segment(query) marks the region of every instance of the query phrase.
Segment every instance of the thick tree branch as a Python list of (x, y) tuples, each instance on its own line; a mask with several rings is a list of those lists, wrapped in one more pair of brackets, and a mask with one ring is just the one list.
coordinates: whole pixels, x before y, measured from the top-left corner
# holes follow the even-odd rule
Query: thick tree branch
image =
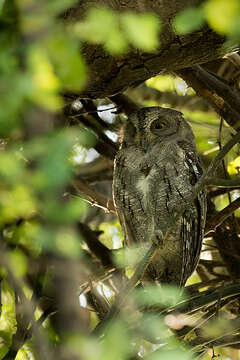
[[(159, 36), (159, 47), (155, 53), (147, 53), (138, 49), (131, 49), (128, 53), (117, 57), (109, 55), (101, 46), (97, 45), (82, 44), (81, 49), (85, 60), (88, 66), (88, 83), (80, 96), (83, 98), (102, 98), (107, 96), (111, 96), (121, 93), (129, 87), (133, 87), (158, 74), (162, 71), (173, 71), (191, 66), (195, 64), (205, 63), (218, 58), (233, 50), (233, 47), (227, 49), (222, 46), (225, 40), (223, 37), (215, 33), (209, 28), (206, 25), (194, 33), (183, 35), (176, 34), (171, 24), (176, 14), (192, 5), (191, 0), (173, 1), (170, 2), (165, 0), (156, 2), (145, 0), (132, 1), (108, 0), (80, 0), (75, 7), (66, 12), (65, 21), (70, 22), (75, 22), (84, 18), (85, 10), (91, 6), (102, 5), (108, 6), (116, 11), (131, 11), (139, 13), (153, 12), (160, 20), (162, 24), (162, 30)], [(198, 0), (196, 6), (201, 4), (204, 0)]]
[(99, 157), (93, 161), (79, 166), (76, 171), (78, 177), (84, 181), (89, 184), (92, 184), (104, 181), (112, 181), (113, 177), (113, 162), (112, 160), (101, 157)]
[(228, 123), (231, 126), (236, 130), (238, 130), (240, 126), (240, 116), (239, 112), (240, 104), (240, 96), (234, 91), (227, 84), (222, 81), (216, 76), (208, 72), (199, 66), (195, 66), (190, 68), (182, 69), (175, 72), (186, 81), (196, 92), (200, 96), (205, 99), (211, 104), (221, 117), (223, 117)]

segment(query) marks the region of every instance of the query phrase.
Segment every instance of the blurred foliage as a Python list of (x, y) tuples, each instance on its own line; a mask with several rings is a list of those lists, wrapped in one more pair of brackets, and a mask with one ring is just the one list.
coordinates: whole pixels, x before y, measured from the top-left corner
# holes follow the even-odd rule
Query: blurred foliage
[(74, 33), (78, 35), (81, 40), (85, 40), (94, 44), (103, 44), (106, 50), (112, 54), (120, 54), (125, 53), (130, 45), (145, 51), (152, 51), (156, 50), (159, 44), (158, 37), (161, 27), (159, 19), (153, 14), (148, 13), (144, 14), (136, 14), (132, 12), (117, 13), (108, 8), (100, 7), (98, 8), (90, 8), (86, 16), (85, 20), (74, 25)]
[(191, 32), (197, 30), (201, 30), (201, 27), (206, 23), (215, 31), (220, 34), (226, 35), (229, 40), (239, 41), (240, 32), (239, 28), (240, 12), (240, 4), (238, 0), (231, 0), (227, 1), (223, 0), (207, 0), (199, 7), (191, 7), (182, 11), (175, 17), (174, 22), (174, 26), (177, 33), (183, 35)]
[(184, 80), (178, 77), (174, 77), (170, 75), (159, 75), (146, 81), (147, 85), (160, 91), (168, 91), (172, 92), (176, 91), (177, 94), (182, 95), (192, 95), (195, 93), (193, 89), (188, 87)]
[[(112, 55), (123, 55), (131, 48), (154, 53), (160, 44), (158, 39), (161, 32), (161, 22), (154, 14), (118, 13), (104, 7), (89, 9), (83, 21), (65, 26), (62, 20), (65, 11), (76, 4), (76, 0), (1, 0), (0, 5), (0, 242), (0, 293), (1, 297), (0, 318), (0, 360), (12, 349), (15, 337), (20, 330), (22, 343), (15, 359), (20, 360), (44, 360), (42, 341), (49, 351), (48, 359), (58, 358), (63, 359), (65, 352), (78, 358), (89, 360), (125, 360), (138, 354), (149, 359), (192, 359), (189, 350), (173, 336), (175, 329), (183, 327), (185, 319), (181, 319), (177, 316), (170, 319), (163, 316), (156, 317), (147, 312), (143, 315), (137, 310), (137, 306), (159, 306), (162, 310), (184, 301), (187, 295), (172, 286), (138, 288), (131, 300), (134, 312), (130, 306), (110, 324), (103, 341), (99, 342), (94, 336), (90, 337), (88, 331), (98, 321), (96, 313), (89, 315), (88, 310), (81, 315), (87, 325), (78, 332), (74, 328), (62, 337), (54, 319), (47, 316), (32, 329), (33, 322), (45, 315), (46, 303), (51, 314), (57, 312), (51, 302), (61, 300), (66, 293), (68, 302), (81, 293), (79, 289), (71, 293), (68, 287), (75, 278), (85, 285), (88, 281), (107, 304), (114, 302), (114, 286), (106, 281), (96, 260), (90, 262), (85, 241), (79, 229), (79, 223), (84, 220), (99, 235), (98, 239), (109, 249), (118, 249), (123, 247), (123, 238), (119, 223), (114, 216), (96, 215), (80, 197), (73, 194), (73, 183), (81, 166), (91, 162), (99, 154), (93, 149), (98, 140), (98, 136), (82, 124), (68, 122), (62, 117), (66, 104), (62, 94), (67, 91), (79, 93), (87, 82), (88, 70), (81, 53), (80, 44), (85, 41), (95, 45), (102, 45)], [(237, 0), (208, 0), (201, 8), (192, 7), (177, 16), (174, 23), (177, 33), (184, 34), (200, 29), (205, 20), (216, 31), (233, 39), (239, 39), (239, 4)], [(196, 136), (196, 144), (206, 164), (215, 153), (210, 151), (218, 145), (219, 127), (219, 118), (211, 112), (183, 110), (183, 113), (190, 121)], [(147, 80), (147, 85), (161, 91), (168, 91), (182, 96), (195, 94), (181, 79), (171, 76), (160, 76)], [(142, 252), (120, 249), (112, 259), (122, 268), (127, 266), (127, 276), (131, 276), (142, 257)], [(239, 151), (234, 149), (227, 158), (228, 176), (239, 176)], [(207, 329), (207, 336), (215, 336), (229, 326), (228, 319), (223, 322), (213, 322)], [(224, 208), (229, 202), (227, 195), (221, 195), (214, 200), (218, 210)], [(194, 285), (200, 280), (196, 272), (187, 284)], [(229, 128), (225, 125), (223, 131), (223, 141), (229, 137)], [(145, 105), (170, 106), (150, 100)], [(96, 286), (91, 271), (95, 271), (100, 280)], [(118, 120), (115, 113), (110, 121), (103, 119), (107, 125)], [(65, 331), (67, 324), (66, 318), (60, 324)], [(76, 315), (71, 313), (70, 319), (74, 321)], [(116, 129), (109, 127), (108, 134)], [(72, 268), (79, 265), (75, 274)], [(169, 343), (165, 338), (171, 333)], [(157, 340), (157, 344), (150, 343), (152, 339)], [(238, 197), (238, 190), (231, 197)], [(60, 270), (55, 272), (60, 261)], [(26, 337), (27, 332), (34, 336)], [(95, 215), (97, 221), (91, 221)]]

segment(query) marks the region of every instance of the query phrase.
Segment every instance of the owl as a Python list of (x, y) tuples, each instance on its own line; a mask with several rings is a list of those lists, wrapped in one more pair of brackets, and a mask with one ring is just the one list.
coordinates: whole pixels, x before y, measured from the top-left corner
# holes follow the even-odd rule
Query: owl
[[(201, 163), (196, 149), (194, 136), (190, 127), (180, 112), (168, 108), (154, 107), (146, 107), (132, 114), (126, 123), (120, 143), (120, 147), (114, 162), (113, 191), (114, 202), (123, 231), (126, 246), (147, 250), (153, 242), (157, 242), (157, 249), (142, 278), (142, 282), (151, 282), (175, 284), (179, 286), (183, 286), (196, 267), (199, 259), (204, 231), (206, 212), (206, 196), (204, 190), (200, 192), (197, 198), (190, 204), (186, 205), (193, 188), (202, 173)], [(184, 205), (186, 209), (171, 228), (167, 241), (161, 236), (169, 226), (169, 221)]]

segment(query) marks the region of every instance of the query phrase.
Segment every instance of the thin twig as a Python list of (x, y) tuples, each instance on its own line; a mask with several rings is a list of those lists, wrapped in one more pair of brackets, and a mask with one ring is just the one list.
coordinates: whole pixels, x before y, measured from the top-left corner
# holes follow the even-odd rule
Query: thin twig
[(118, 296), (117, 296), (113, 305), (106, 317), (97, 325), (93, 332), (94, 335), (100, 335), (105, 328), (108, 322), (109, 323), (119, 312), (121, 307), (129, 295), (129, 292), (134, 288), (136, 284), (140, 279), (142, 275), (145, 271), (155, 252), (157, 248), (157, 244), (153, 243), (150, 248), (146, 253), (142, 260), (140, 262), (136, 270), (133, 275), (120, 292)]
[(224, 179), (218, 178), (210, 177), (204, 181), (207, 186), (213, 186), (221, 188), (227, 188), (231, 189), (232, 188), (233, 190), (237, 188), (240, 188), (240, 179)]
[(40, 359), (46, 359), (46, 354), (48, 355), (48, 359), (53, 359), (52, 352), (43, 338), (41, 333), (36, 325), (36, 322), (34, 316), (34, 312), (35, 306), (33, 302), (28, 300), (25, 295), (23, 291), (24, 285), (23, 281), (19, 278), (17, 280), (13, 273), (7, 259), (2, 250), (0, 252), (1, 265), (7, 270), (9, 281), (11, 285), (16, 292), (20, 299), (20, 305), (21, 305), (24, 317), (24, 322), (26, 326), (22, 328), (22, 324), (18, 324), (17, 332), (14, 336), (13, 340), (12, 345), (2, 360), (10, 360), (14, 359), (20, 349), (24, 344), (27, 339), (27, 323), (31, 324), (31, 328), (35, 336), (35, 341), (38, 351)]
[[(198, 311), (206, 307), (206, 305), (212, 304), (219, 300), (219, 294), (221, 294), (221, 299), (227, 299), (227, 298), (231, 299), (236, 296), (240, 294), (240, 282), (236, 281), (224, 286), (220, 286), (214, 289), (207, 290), (202, 292), (198, 295), (190, 298), (174, 306), (162, 310), (161, 306), (159, 310), (157, 306), (148, 307), (148, 310), (151, 310), (163, 316), (173, 313), (180, 312), (188, 314)], [(160, 309), (160, 314), (159, 312)]]
[(77, 192), (79, 194), (85, 194), (90, 199), (84, 199), (93, 206), (96, 206), (103, 209), (103, 210), (107, 212), (111, 212), (115, 213), (115, 208), (112, 200), (108, 199), (105, 198), (105, 197), (98, 193), (84, 181), (78, 178), (73, 181), (72, 184), (74, 188)]
[(234, 145), (236, 145), (240, 140), (240, 132), (239, 132), (231, 138), (223, 147), (219, 152), (216, 157), (212, 160), (206, 172), (204, 172), (195, 186), (194, 185), (193, 193), (194, 199), (198, 193), (201, 189), (206, 180), (212, 177), (217, 168), (220, 164), (222, 160), (231, 149)]

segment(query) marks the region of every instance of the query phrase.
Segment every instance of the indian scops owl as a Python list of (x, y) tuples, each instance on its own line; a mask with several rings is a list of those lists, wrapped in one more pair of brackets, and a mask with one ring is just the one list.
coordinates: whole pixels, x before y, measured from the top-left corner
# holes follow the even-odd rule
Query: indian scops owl
[[(147, 250), (150, 246), (152, 241), (158, 241), (159, 234), (165, 231), (171, 217), (182, 207), (186, 204), (186, 200), (202, 173), (202, 169), (196, 149), (194, 137), (192, 130), (180, 112), (168, 108), (154, 107), (146, 107), (132, 114), (126, 123), (119, 151), (115, 159), (113, 189), (114, 201), (124, 234), (125, 244), (130, 247), (137, 246)], [(167, 241), (159, 240), (159, 247), (143, 275), (144, 282), (172, 283), (183, 286), (196, 267), (199, 259), (205, 223), (206, 211), (206, 199), (205, 192), (201, 191), (196, 199), (189, 205), (180, 218), (176, 222), (171, 231)]]

